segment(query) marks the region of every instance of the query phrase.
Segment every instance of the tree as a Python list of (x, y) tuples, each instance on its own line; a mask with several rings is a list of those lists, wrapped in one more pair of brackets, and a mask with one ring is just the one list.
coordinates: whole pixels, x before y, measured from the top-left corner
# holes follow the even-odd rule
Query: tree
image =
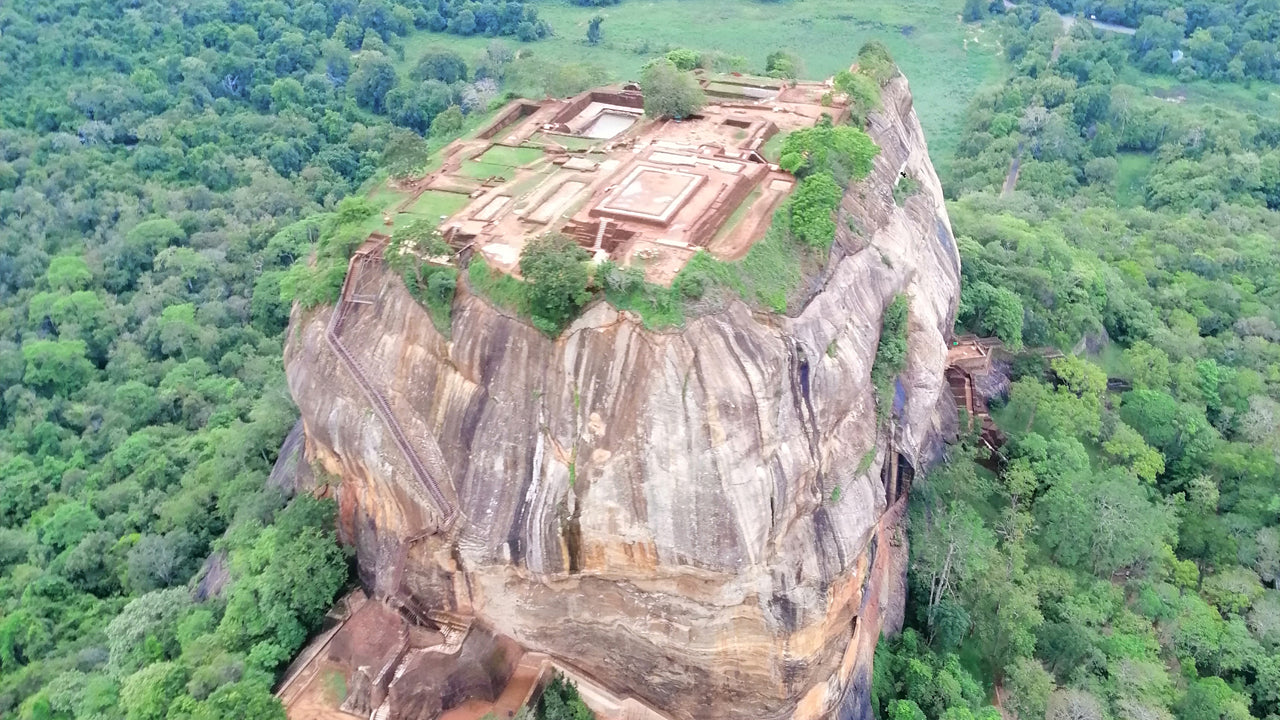
[(1170, 366), (1167, 354), (1145, 341), (1139, 340), (1123, 351), (1122, 357), (1128, 369), (1135, 388), (1158, 390), (1166, 389), (1170, 382)]
[(785, 50), (778, 50), (771, 53), (766, 57), (765, 74), (771, 77), (793, 80), (798, 79), (804, 72), (803, 61), (795, 54)]
[(650, 63), (642, 73), (645, 112), (649, 117), (682, 119), (695, 113), (705, 105), (706, 99), (705, 95), (692, 74), (678, 70), (671, 62), (665, 59), (660, 59)]
[(1044, 717), (1054, 685), (1052, 677), (1044, 668), (1039, 661), (1031, 658), (1023, 657), (1016, 660), (1005, 668), (1004, 687), (1007, 693), (1006, 703), (1021, 718), (1040, 718)]
[(149, 593), (132, 600), (108, 625), (106, 636), (108, 641), (111, 667), (120, 673), (128, 673), (157, 658), (151, 657), (144, 641), (149, 637), (157, 640), (162, 654), (176, 650), (175, 628), (178, 621), (191, 605), (190, 593), (184, 588), (178, 587)]
[(587, 43), (592, 46), (598, 45), (602, 38), (601, 26), (604, 18), (599, 15), (594, 15), (589, 22), (586, 37)]
[(1096, 696), (1086, 691), (1075, 689), (1056, 690), (1050, 695), (1044, 720), (1104, 720), (1107, 716), (1103, 706)]
[(392, 132), (382, 151), (381, 161), (383, 166), (387, 168), (392, 177), (405, 177), (422, 168), (430, 157), (430, 150), (424, 139), (415, 133), (402, 130)]
[(305, 101), (305, 92), (300, 82), (292, 77), (275, 81), (271, 87), (271, 95), (273, 107), (279, 109), (300, 105)]
[(435, 80), (450, 85), (462, 81), (466, 81), (468, 77), (468, 67), (461, 55), (449, 49), (441, 47), (430, 47), (419, 58), (410, 77), (418, 81)]
[(1147, 483), (1154, 483), (1156, 479), (1164, 470), (1164, 459), (1160, 453), (1146, 443), (1138, 432), (1122, 422), (1118, 422), (1111, 436), (1104, 442), (1103, 447), (1106, 453), (1118, 462), (1126, 465), (1135, 476)]
[(66, 397), (79, 389), (91, 379), (94, 373), (93, 365), (86, 356), (88, 348), (83, 340), (31, 340), (22, 345), (22, 354), (27, 366), (22, 381), (31, 387), (46, 393)]
[(887, 716), (888, 720), (926, 720), (926, 716), (922, 709), (914, 702), (908, 699), (898, 699), (889, 704), (887, 712)]
[(129, 587), (135, 592), (144, 593), (185, 581), (195, 570), (194, 559), (190, 553), (195, 540), (187, 530), (178, 530), (164, 536), (146, 534), (127, 553), (126, 576)]
[(1216, 677), (1200, 678), (1192, 683), (1183, 697), (1176, 705), (1177, 716), (1182, 720), (1251, 720), (1252, 716), (1249, 712), (1246, 698), (1233, 690), (1220, 678)]
[(967, 326), (984, 335), (993, 334), (1001, 340), (1009, 350), (1016, 352), (1022, 348), (1022, 338), (1024, 311), (1021, 300), (1016, 293), (1005, 287), (998, 288), (986, 282), (979, 281), (975, 283), (966, 283), (962, 288), (959, 318)]
[(847, 70), (842, 70), (835, 75), (834, 84), (836, 90), (845, 94), (853, 123), (860, 125), (864, 125), (869, 114), (881, 107), (881, 99), (880, 88), (872, 78), (860, 72), (851, 72)]
[(964, 22), (976, 22), (985, 18), (987, 14), (987, 3), (983, 0), (966, 0), (964, 6), (962, 15)]
[(351, 93), (361, 107), (376, 113), (382, 113), (386, 111), (385, 101), (387, 94), (396, 86), (398, 79), (394, 65), (386, 56), (379, 52), (369, 52), (361, 54), (348, 84)]
[(519, 265), (520, 271), (527, 284), (527, 295), (530, 311), (535, 325), (548, 334), (557, 335), (591, 297), (588, 287), (589, 275), (584, 263), (590, 256), (571, 239), (559, 234), (548, 234), (534, 239), (527, 244), (521, 254)]
[(464, 119), (462, 111), (457, 105), (450, 105), (448, 108), (435, 117), (431, 124), (431, 137), (450, 137), (460, 132), (464, 124)]
[(575, 685), (561, 674), (557, 672), (539, 699), (537, 706), (537, 717), (543, 720), (594, 720), (595, 715), (583, 702)]
[(70, 291), (83, 290), (92, 279), (92, 275), (83, 257), (79, 255), (66, 255), (52, 258), (44, 277), (51, 290), (66, 290)]
[(166, 716), (170, 703), (183, 692), (188, 676), (187, 671), (178, 664), (170, 662), (157, 662), (147, 666), (127, 677), (122, 684), (120, 696), (121, 707), (126, 711), (126, 720), (163, 720)]
[(1077, 475), (1058, 482), (1036, 504), (1035, 511), (1041, 526), (1040, 537), (1058, 561), (1068, 566), (1086, 567), (1104, 578), (1123, 568), (1136, 568), (1140, 571), (1160, 556), (1162, 546), (1176, 541), (1176, 520), (1170, 507), (1153, 503), (1148, 497), (1148, 492), (1134, 477), (1113, 469), (1096, 479)]
[(280, 701), (272, 695), (269, 686), (257, 682), (241, 681), (224, 685), (215, 690), (191, 712), (191, 720), (236, 720), (242, 718), (260, 718), (264, 720), (284, 720), (286, 716), (284, 709)]
[(931, 633), (936, 633), (939, 617), (939, 609), (946, 600), (967, 597), (978, 588), (980, 579), (990, 568), (995, 558), (996, 539), (977, 514), (966, 502), (956, 501), (923, 516), (913, 516), (911, 524), (911, 545), (913, 550), (910, 568), (928, 597), (924, 604), (925, 622)]
[(253, 552), (234, 568), (236, 583), (228, 599), (226, 610), (217, 632), (233, 650), (248, 651), (260, 643), (271, 643), (283, 650), (269, 653), (276, 660), (286, 659), (301, 647), (308, 632), (317, 626), (347, 577), (346, 557), (338, 546), (331, 524), (335, 510), (333, 501), (321, 501), (309, 495), (301, 495), (279, 514), (275, 526), (263, 532), (254, 543)]

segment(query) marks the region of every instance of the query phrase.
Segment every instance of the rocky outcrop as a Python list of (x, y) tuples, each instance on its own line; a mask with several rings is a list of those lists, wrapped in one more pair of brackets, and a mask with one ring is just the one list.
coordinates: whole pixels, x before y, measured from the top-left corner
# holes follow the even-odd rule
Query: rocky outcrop
[[(849, 188), (842, 204), (833, 256), (795, 316), (758, 313), (737, 300), (674, 331), (647, 331), (636, 318), (597, 302), (555, 341), (460, 288), (448, 341), (390, 272), (372, 304), (358, 306), (343, 322), (343, 342), (386, 399), (406, 438), (444, 459), (443, 493), (459, 510), (452, 524), (419, 481), (365, 395), (324, 339), (331, 310), (295, 314), (284, 361), (306, 431), (307, 458), (338, 477), (343, 535), (357, 547), (361, 578), (376, 590), (410, 604), (471, 613), (528, 648), (552, 654), (610, 687), (679, 718), (857, 717), (867, 687), (870, 653), (882, 623), (899, 624), (904, 546), (896, 526), (902, 483), (894, 469), (920, 468), (936, 458), (955, 413), (942, 375), (959, 292), (959, 261), (938, 184), (904, 78), (885, 87), (883, 107), (868, 130), (881, 149), (871, 176)], [(898, 292), (910, 297), (908, 364), (898, 381), (890, 422), (878, 424), (870, 379), (884, 308)], [(914, 178), (920, 189), (897, 206), (892, 189), (901, 177)]]

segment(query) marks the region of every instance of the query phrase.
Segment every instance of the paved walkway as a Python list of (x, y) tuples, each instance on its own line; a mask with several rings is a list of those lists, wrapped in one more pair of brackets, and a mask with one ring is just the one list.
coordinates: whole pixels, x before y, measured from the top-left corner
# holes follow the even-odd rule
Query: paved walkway
[[(1136, 28), (1105, 22), (1090, 18), (1089, 21), (1096, 29), (1128, 35), (1134, 35), (1136, 32)], [(1058, 13), (1063, 23), (1064, 30), (1069, 31), (1076, 21), (1075, 16), (1062, 13)], [(1019, 4), (1004, 0), (1004, 8), (1009, 9), (1017, 8)]]

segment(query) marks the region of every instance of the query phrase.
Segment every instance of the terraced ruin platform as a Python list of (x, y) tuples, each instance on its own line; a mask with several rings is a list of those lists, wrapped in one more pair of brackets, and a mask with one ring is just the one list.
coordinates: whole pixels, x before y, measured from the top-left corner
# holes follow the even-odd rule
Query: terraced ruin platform
[(700, 248), (726, 260), (740, 257), (767, 230), (769, 217), (794, 186), (794, 179), (766, 158), (765, 146), (775, 135), (814, 125), (826, 113), (839, 121), (845, 110), (825, 83), (802, 83), (792, 86), (763, 77), (700, 74), (710, 103), (696, 115), (680, 120), (652, 120), (643, 116), (643, 94), (635, 84), (594, 90), (566, 100), (515, 101), (474, 137), (445, 150), (450, 160), (437, 172), (414, 183), (432, 197), (429, 213), (441, 208), (439, 226), (446, 240), (461, 254), (464, 249), (480, 253), (490, 266), (516, 275), (519, 255), (528, 240), (548, 232), (564, 233), (592, 252), (596, 260), (642, 267), (649, 281), (666, 284)]

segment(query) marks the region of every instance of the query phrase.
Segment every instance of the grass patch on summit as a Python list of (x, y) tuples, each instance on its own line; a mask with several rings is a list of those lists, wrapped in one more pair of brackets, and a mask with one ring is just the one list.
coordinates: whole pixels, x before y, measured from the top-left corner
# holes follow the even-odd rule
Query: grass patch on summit
[(407, 211), (438, 224), (440, 216), (450, 216), (465, 207), (469, 199), (465, 194), (429, 190), (422, 193)]
[(521, 167), (529, 164), (543, 157), (543, 152), (540, 148), (494, 145), (477, 158), (478, 162), (509, 167)]

